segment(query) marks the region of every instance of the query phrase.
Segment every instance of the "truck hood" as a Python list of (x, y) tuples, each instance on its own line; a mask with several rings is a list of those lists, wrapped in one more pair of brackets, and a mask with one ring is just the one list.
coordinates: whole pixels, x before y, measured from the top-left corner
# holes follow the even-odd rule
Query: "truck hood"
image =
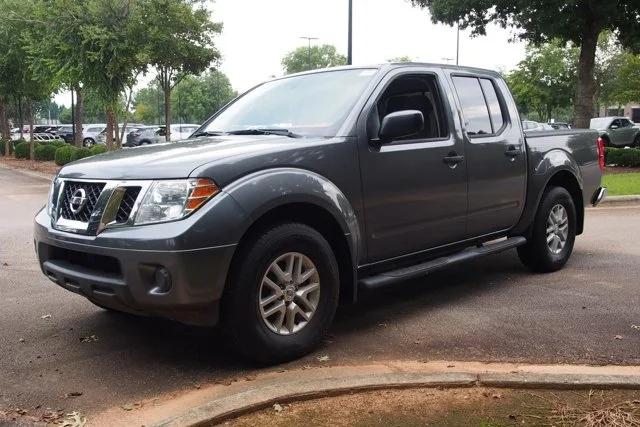
[(217, 137), (203, 137), (168, 143), (157, 144), (128, 149), (124, 149), (90, 157), (66, 165), (60, 172), (59, 177), (81, 179), (110, 179), (114, 180), (188, 178), (193, 170), (208, 163), (241, 156), (266, 154), (295, 149), (299, 146), (302, 147), (318, 139), (302, 138), (292, 138), (275, 135), (242, 136), (230, 135)]

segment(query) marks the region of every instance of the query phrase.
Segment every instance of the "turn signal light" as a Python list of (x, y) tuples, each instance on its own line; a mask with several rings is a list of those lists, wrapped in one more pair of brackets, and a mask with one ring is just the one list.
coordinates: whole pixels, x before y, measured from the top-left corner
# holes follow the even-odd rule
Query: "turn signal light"
[(211, 179), (201, 178), (196, 180), (196, 182), (187, 200), (185, 211), (189, 213), (196, 210), (201, 206), (209, 199), (217, 194), (220, 190), (216, 184)]

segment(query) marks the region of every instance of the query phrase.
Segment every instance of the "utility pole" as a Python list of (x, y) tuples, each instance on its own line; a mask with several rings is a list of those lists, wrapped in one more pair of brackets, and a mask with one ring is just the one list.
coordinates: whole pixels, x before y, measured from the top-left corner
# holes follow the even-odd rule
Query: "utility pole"
[(348, 0), (348, 44), (347, 61), (347, 65), (352, 65), (353, 61), (352, 43), (353, 17), (353, 0)]
[(308, 42), (308, 70), (310, 70), (312, 69), (311, 62), (311, 40), (318, 40), (318, 38), (316, 37), (302, 36), (301, 39), (306, 39)]
[(457, 32), (456, 51), (456, 66), (460, 65), (459, 64), (459, 56), (460, 38), (460, 25), (458, 21), (457, 28)]

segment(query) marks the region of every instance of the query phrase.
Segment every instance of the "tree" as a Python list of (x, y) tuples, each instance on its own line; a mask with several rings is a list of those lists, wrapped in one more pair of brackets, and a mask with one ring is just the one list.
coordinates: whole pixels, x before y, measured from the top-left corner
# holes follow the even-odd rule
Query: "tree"
[(387, 60), (386, 62), (393, 63), (404, 63), (411, 62), (413, 61), (411, 57), (404, 55), (406, 56), (398, 56)]
[[(184, 123), (200, 123), (222, 107), (236, 96), (226, 75), (215, 69), (198, 76), (188, 76), (175, 87), (172, 102), (171, 110), (175, 112), (178, 119)], [(164, 99), (161, 89), (155, 80), (148, 86), (139, 90), (135, 96), (134, 107), (135, 111), (134, 116), (136, 121), (149, 124), (154, 123), (160, 123), (161, 112), (164, 108)]]
[(526, 114), (531, 111), (535, 113), (538, 121), (548, 122), (560, 109), (565, 109), (571, 105), (572, 95), (575, 90), (577, 57), (578, 53), (576, 48), (556, 41), (538, 47), (532, 46), (527, 47), (526, 56), (513, 71), (507, 75), (507, 80), (521, 113)]
[(619, 70), (618, 77), (619, 83), (618, 87), (617, 100), (622, 104), (630, 102), (637, 102), (640, 98), (640, 55), (635, 55), (628, 53), (624, 53)]
[[(173, 88), (188, 75), (200, 73), (220, 58), (220, 53), (215, 47), (213, 42), (214, 36), (221, 32), (222, 24), (211, 21), (210, 12), (205, 8), (202, 0), (138, 0), (145, 22), (156, 23), (148, 28), (141, 37), (141, 45), (149, 63), (154, 66), (157, 72), (157, 80), (164, 93), (164, 112), (166, 124), (171, 124), (171, 97)], [(167, 126), (166, 139), (170, 141), (171, 135), (169, 126)]]
[(283, 58), (281, 62), (286, 74), (290, 74), (305, 71), (342, 65), (346, 65), (347, 61), (344, 55), (337, 53), (335, 46), (325, 44), (320, 46), (304, 47), (300, 47), (290, 52)]
[(632, 49), (640, 49), (640, 26), (638, 22), (640, 14), (640, 0), (630, 0), (606, 1), (600, 0), (410, 0), (413, 4), (422, 7), (429, 7), (433, 22), (442, 22), (452, 25), (459, 24), (461, 29), (472, 28), (473, 35), (485, 35), (488, 22), (495, 22), (504, 27), (512, 27), (518, 30), (518, 38), (539, 44), (555, 39), (573, 43), (580, 48), (577, 82), (574, 101), (575, 107), (574, 127), (587, 128), (594, 111), (596, 90), (595, 71), (595, 59), (599, 35), (606, 30), (612, 31), (623, 46)]

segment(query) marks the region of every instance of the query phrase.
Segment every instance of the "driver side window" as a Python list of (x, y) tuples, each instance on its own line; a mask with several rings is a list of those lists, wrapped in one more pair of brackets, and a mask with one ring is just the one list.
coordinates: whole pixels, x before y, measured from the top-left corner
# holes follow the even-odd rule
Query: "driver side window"
[(439, 88), (435, 76), (424, 74), (404, 75), (398, 77), (390, 83), (371, 110), (367, 123), (367, 133), (370, 140), (378, 138), (381, 123), (384, 117), (391, 113), (409, 110), (417, 110), (423, 113), (424, 120), (424, 128), (417, 134), (398, 139), (398, 140), (435, 139), (448, 137), (449, 132), (447, 123), (445, 119), (442, 101)]

